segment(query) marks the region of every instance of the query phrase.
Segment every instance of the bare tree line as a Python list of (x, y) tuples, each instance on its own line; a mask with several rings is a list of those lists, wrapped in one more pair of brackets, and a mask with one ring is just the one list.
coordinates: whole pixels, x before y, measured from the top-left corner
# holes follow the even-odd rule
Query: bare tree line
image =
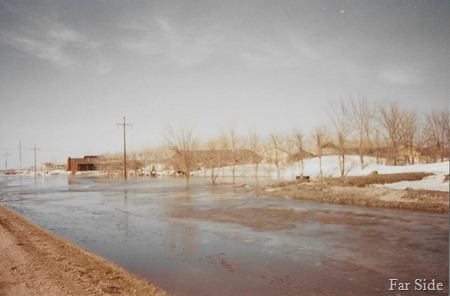
[(341, 176), (345, 174), (344, 166), (345, 162), (344, 158), (347, 153), (353, 154), (352, 150), (356, 145), (360, 161), (361, 168), (365, 168), (364, 156), (376, 156), (378, 163), (381, 156), (385, 159), (386, 164), (413, 164), (417, 161), (430, 162), (443, 161), (449, 157), (449, 144), (450, 130), (448, 109), (433, 112), (426, 114), (420, 114), (416, 111), (401, 106), (396, 102), (378, 105), (372, 104), (361, 98), (346, 101), (340, 100), (338, 105), (332, 103), (332, 111), (330, 117), (334, 127), (335, 135), (333, 142), (338, 146), (341, 168)]
[[(243, 166), (253, 167), (253, 176), (258, 179), (262, 162), (273, 164), (278, 179), (282, 180), (283, 170), (290, 165), (298, 165), (300, 176), (303, 176), (305, 158), (318, 156), (320, 176), (323, 176), (322, 159), (323, 155), (336, 155), (339, 160), (339, 171), (341, 176), (346, 176), (346, 155), (358, 155), (361, 169), (366, 166), (365, 156), (374, 156), (379, 164), (383, 159), (386, 164), (398, 165), (442, 161), (449, 159), (449, 110), (441, 110), (422, 114), (393, 102), (377, 105), (363, 98), (333, 101), (325, 108), (329, 119), (328, 124), (318, 127), (308, 134), (301, 128), (296, 127), (288, 134), (273, 132), (264, 137), (254, 128), (245, 135), (239, 135), (235, 125), (221, 131), (217, 137), (203, 142), (197, 136), (194, 128), (184, 126), (175, 130), (171, 125), (166, 130), (165, 136), (167, 144), (166, 148), (150, 149), (140, 152), (139, 160), (148, 159), (165, 163), (185, 177), (187, 187), (189, 184), (190, 174), (199, 169), (209, 169), (211, 183), (216, 184), (221, 172), (224, 177), (226, 166), (230, 170), (233, 184), (235, 184), (239, 166), (244, 173)], [(133, 164), (132, 158), (129, 164)]]

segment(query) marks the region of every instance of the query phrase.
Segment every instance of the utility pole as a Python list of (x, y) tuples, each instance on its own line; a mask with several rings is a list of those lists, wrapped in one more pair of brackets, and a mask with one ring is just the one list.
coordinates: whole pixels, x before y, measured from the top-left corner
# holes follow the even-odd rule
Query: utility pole
[(8, 165), (7, 161), (8, 157), (8, 153), (6, 151), (5, 156), (5, 171), (9, 170), (8, 169)]
[(19, 141), (19, 171), (21, 174), (21, 163), (22, 159), (21, 152), (21, 141)]
[(128, 126), (132, 126), (132, 124), (126, 124), (126, 120), (124, 115), (123, 119), (123, 123), (117, 123), (117, 126), (123, 126), (123, 141), (124, 149), (123, 147), (124, 154), (123, 159), (124, 157), (123, 163), (124, 161), (124, 178), (127, 179), (127, 170), (126, 153), (126, 127)]
[(36, 146), (35, 144), (34, 148), (31, 149), (34, 150), (34, 174), (35, 180), (37, 175), (36, 159), (36, 151), (39, 150)]

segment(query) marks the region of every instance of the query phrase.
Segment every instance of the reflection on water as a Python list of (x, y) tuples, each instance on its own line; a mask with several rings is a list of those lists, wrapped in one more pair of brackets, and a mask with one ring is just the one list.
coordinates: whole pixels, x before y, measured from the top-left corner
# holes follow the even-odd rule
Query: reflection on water
[[(196, 246), (195, 242), (196, 240), (196, 227), (191, 223), (181, 223), (170, 221), (168, 227), (168, 235), (169, 241), (168, 245), (167, 252), (171, 258), (176, 259), (185, 259), (192, 255), (195, 250)], [(192, 202), (190, 194), (188, 188), (184, 192), (182, 191), (175, 195), (175, 200), (171, 203), (175, 203), (171, 206), (175, 206), (178, 204), (183, 204), (186, 209), (192, 209)]]
[(344, 294), (363, 295), (386, 295), (386, 282), (392, 277), (405, 279), (432, 278), (445, 282), (447, 293), (448, 263), (448, 216), (439, 214), (339, 206), (255, 196), (253, 186), (209, 185), (209, 179), (193, 178), (191, 188), (185, 189), (183, 179), (115, 179), (81, 178), (77, 176), (54, 176), (42, 179), (10, 177), (0, 179), (0, 202), (37, 224), (156, 283), (175, 295), (336, 295)]

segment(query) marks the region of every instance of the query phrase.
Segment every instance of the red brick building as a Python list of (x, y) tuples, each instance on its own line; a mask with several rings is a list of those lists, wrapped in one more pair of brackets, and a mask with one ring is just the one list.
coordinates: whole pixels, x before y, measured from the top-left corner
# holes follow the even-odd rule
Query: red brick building
[(96, 156), (84, 156), (84, 158), (73, 158), (69, 157), (67, 163), (67, 170), (70, 171), (74, 172), (81, 171), (93, 171), (97, 170), (98, 158), (100, 157)]

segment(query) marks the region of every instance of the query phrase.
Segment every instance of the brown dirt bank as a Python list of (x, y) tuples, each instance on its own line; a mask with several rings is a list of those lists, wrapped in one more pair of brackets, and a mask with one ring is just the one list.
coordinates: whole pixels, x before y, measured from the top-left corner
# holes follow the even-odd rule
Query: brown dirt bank
[(167, 295), (164, 291), (125, 271), (119, 267), (72, 244), (32, 224), (11, 211), (0, 205), (0, 295), (13, 295), (17, 296), (30, 295)]
[(431, 190), (415, 190), (411, 189), (401, 190), (373, 187), (368, 187), (369, 185), (390, 183), (403, 181), (420, 180), (425, 177), (431, 175), (424, 173), (403, 173), (401, 174), (392, 174), (380, 175), (376, 174), (358, 177), (334, 178), (327, 178), (315, 180), (311, 182), (286, 182), (267, 186), (263, 188), (263, 193), (274, 197), (300, 199), (327, 203), (374, 207), (415, 210), (442, 212), (448, 212), (449, 202), (449, 196), (448, 192), (435, 191)]

